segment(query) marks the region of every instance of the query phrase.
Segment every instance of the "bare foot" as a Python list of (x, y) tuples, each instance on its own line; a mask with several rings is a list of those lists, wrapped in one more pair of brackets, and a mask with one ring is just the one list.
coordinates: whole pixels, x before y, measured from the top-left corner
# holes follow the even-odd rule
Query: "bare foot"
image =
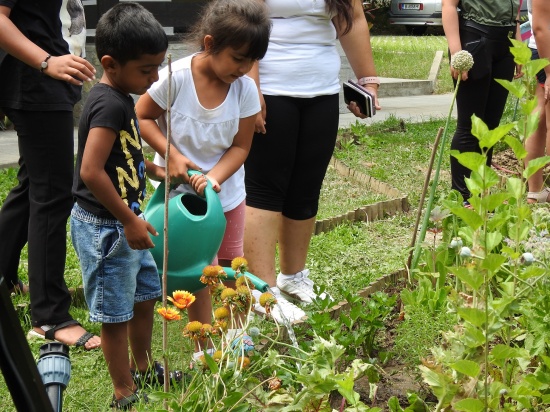
[[(81, 326), (77, 324), (74, 324), (61, 329), (55, 332), (55, 340), (73, 347), (81, 337), (88, 332)], [(101, 340), (99, 336), (94, 335), (85, 342), (83, 346), (86, 350), (90, 350), (98, 348), (101, 344)], [(39, 327), (34, 327), (33, 330), (38, 333), (44, 336), (44, 331)]]

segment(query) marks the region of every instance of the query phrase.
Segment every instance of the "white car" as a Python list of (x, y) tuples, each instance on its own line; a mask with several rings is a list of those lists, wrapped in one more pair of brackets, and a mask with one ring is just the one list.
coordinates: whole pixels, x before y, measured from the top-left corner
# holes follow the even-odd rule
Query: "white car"
[(429, 26), (442, 26), (442, 7), (441, 0), (392, 0), (389, 13), (389, 23), (395, 25), (404, 25), (409, 34), (424, 34)]
[[(442, 26), (442, 0), (391, 0), (389, 15), (389, 23), (393, 25), (404, 25), (408, 33), (420, 35), (426, 32), (428, 26)], [(527, 20), (527, 1), (523, 1), (520, 13), (520, 21), (523, 22)]]

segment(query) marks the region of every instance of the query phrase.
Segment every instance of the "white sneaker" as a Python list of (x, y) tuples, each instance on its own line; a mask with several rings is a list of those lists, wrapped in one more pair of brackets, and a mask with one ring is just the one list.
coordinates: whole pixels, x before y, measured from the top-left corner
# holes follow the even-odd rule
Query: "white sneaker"
[[(277, 287), (272, 287), (270, 291), (275, 296), (277, 303), (271, 308), (270, 314), (276, 322), (282, 325), (290, 324), (305, 317), (306, 315), (302, 309), (290, 302), (283, 296)], [(262, 292), (256, 290), (251, 290), (256, 300), (256, 303), (254, 307), (255, 312), (266, 317), (266, 309), (259, 304), (259, 300)]]
[(310, 303), (318, 297), (322, 299), (326, 298), (328, 294), (323, 293), (318, 296), (314, 293), (313, 288), (314, 282), (309, 277), (309, 269), (305, 269), (292, 276), (283, 275), (279, 274), (277, 278), (277, 286), (282, 293), (295, 300), (305, 303)]

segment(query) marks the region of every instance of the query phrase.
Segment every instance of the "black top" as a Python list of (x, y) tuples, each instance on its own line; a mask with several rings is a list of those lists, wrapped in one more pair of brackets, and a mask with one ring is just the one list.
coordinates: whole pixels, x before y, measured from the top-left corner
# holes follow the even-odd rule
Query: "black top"
[(105, 127), (114, 130), (117, 136), (105, 165), (105, 169), (118, 193), (126, 203), (137, 215), (141, 214), (140, 208), (145, 196), (146, 181), (145, 176), (145, 165), (139, 128), (132, 97), (124, 94), (106, 84), (98, 83), (92, 88), (84, 106), (80, 121), (78, 135), (78, 148), (73, 187), (73, 196), (80, 207), (102, 218), (115, 219), (112, 215), (93, 195), (88, 189), (80, 177), (80, 173), (83, 152), (87, 141), (89, 130), (95, 127)]
[[(34, 68), (5, 53), (0, 48), (0, 107), (37, 111), (72, 110), (75, 103), (81, 98), (81, 87), (72, 85), (64, 81), (56, 80)], [(62, 0), (0, 0), (0, 5), (11, 8), (10, 19), (25, 36), (53, 56), (60, 56), (70, 53), (69, 45), (63, 36), (62, 15), (65, 20), (66, 35), (75, 39), (79, 37), (85, 39), (84, 10), (80, 0), (68, 0), (67, 5), (67, 10), (61, 10)], [(78, 55), (82, 55), (82, 48), (79, 48)]]

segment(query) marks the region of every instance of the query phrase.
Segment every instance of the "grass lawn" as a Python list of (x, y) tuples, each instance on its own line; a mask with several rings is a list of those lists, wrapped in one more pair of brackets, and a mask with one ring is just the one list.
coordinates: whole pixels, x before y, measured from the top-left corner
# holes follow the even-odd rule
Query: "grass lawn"
[(454, 89), (448, 68), (450, 64), (447, 55), (447, 43), (445, 37), (440, 35), (430, 36), (401, 36), (373, 35), (371, 39), (374, 59), (378, 75), (382, 77), (423, 80), (428, 79), (431, 66), (437, 51), (443, 51), (443, 57), (437, 79), (435, 94), (449, 93)]

